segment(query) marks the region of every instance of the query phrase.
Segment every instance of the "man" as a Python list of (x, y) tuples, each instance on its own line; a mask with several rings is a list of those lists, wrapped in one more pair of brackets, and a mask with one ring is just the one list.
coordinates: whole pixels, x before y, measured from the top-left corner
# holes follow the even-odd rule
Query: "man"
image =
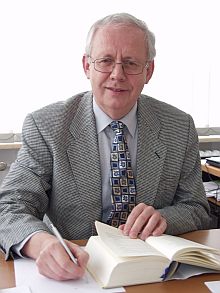
[(51, 233), (46, 223), (52, 221), (65, 239), (84, 239), (93, 235), (94, 220), (108, 222), (112, 207), (111, 196), (111, 186), (109, 181), (111, 144), (114, 134), (109, 125), (113, 121), (121, 121), (125, 126), (125, 133), (135, 180), (135, 207), (129, 211), (129, 216), (119, 227), (125, 235), (136, 238), (146, 239), (149, 235), (178, 234), (209, 227), (209, 209), (201, 179), (200, 159), (198, 149), (198, 139), (192, 118), (187, 114), (165, 103), (160, 102), (148, 96), (141, 95), (144, 85), (148, 83), (153, 73), (155, 52), (153, 35), (142, 21), (130, 15), (122, 13), (109, 16), (95, 23), (88, 34), (86, 52), (83, 58), (83, 66), (86, 76), (91, 81), (92, 92), (81, 93), (66, 101), (47, 106), (27, 116), (23, 129), (23, 140), (22, 147), (1, 188), (0, 205), (0, 244), (8, 259), (9, 253), (15, 253), (34, 258), (41, 274), (59, 280), (80, 278), (83, 274), (89, 257), (81, 248), (66, 240), (66, 242), (77, 260), (77, 264), (72, 263), (61, 245)]

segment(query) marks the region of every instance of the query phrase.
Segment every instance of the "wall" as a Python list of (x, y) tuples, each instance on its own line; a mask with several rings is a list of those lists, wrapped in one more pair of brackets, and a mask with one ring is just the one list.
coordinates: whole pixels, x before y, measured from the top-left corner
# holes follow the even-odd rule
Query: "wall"
[(9, 169), (12, 162), (16, 159), (18, 150), (16, 149), (10, 149), (4, 150), (6, 149), (0, 149), (0, 162), (5, 162), (7, 164), (7, 168), (3, 171), (0, 171), (0, 184), (1, 184), (3, 179), (7, 173)]

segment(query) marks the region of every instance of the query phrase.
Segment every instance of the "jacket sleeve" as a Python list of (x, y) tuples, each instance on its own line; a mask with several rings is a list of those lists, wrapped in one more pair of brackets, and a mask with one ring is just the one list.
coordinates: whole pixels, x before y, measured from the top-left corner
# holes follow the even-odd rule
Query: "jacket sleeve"
[(41, 133), (40, 133), (32, 115), (28, 115), (24, 123), (23, 130), (23, 137), (22, 146), (18, 154), (17, 159), (12, 165), (2, 184), (0, 191), (0, 249), (6, 253), (6, 260), (12, 252), (10, 250), (12, 246), (21, 242), (30, 234), (38, 230), (49, 231), (46, 225), (42, 221), (47, 209), (48, 203), (48, 195), (51, 188), (52, 164), (52, 157), (50, 152)]
[(201, 229), (209, 229), (210, 225), (210, 211), (208, 201), (206, 197), (202, 181), (201, 160), (199, 154), (198, 137), (193, 120), (189, 115), (189, 123), (188, 142), (181, 170), (179, 181), (173, 201), (172, 205), (163, 208), (159, 210), (162, 215), (167, 221), (168, 225), (166, 233), (174, 235)]

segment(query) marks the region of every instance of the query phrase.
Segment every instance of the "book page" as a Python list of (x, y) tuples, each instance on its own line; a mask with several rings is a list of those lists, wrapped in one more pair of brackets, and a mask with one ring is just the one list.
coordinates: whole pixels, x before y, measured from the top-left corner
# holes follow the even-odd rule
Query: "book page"
[(184, 253), (188, 253), (191, 259), (193, 256), (197, 257), (199, 259), (202, 255), (203, 254), (208, 256), (208, 258), (211, 253), (220, 255), (220, 251), (218, 250), (201, 244), (185, 239), (175, 236), (167, 235), (163, 234), (165, 235), (157, 236), (151, 236), (146, 239), (145, 242), (149, 244), (155, 248), (156, 249), (160, 251), (170, 259), (170, 260), (183, 261), (184, 255)]
[(161, 256), (165, 257), (162, 253), (157, 250), (150, 245), (139, 239), (132, 239), (127, 236), (124, 236), (121, 230), (100, 222), (96, 221), (95, 223), (98, 234), (102, 240), (111, 251), (116, 255), (120, 257), (128, 257), (151, 256)]

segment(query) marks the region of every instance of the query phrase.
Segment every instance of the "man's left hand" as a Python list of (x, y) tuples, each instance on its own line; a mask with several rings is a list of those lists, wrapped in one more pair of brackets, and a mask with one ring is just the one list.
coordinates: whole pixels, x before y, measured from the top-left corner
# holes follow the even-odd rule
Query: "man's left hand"
[(128, 217), (126, 222), (125, 224), (120, 226), (119, 228), (123, 231), (123, 234), (128, 236), (131, 238), (135, 238), (139, 237), (140, 239), (145, 240), (148, 236), (152, 235), (153, 236), (159, 236), (164, 233), (167, 227), (167, 223), (165, 218), (162, 217), (160, 213), (151, 206), (149, 206), (143, 203), (141, 203), (136, 206), (133, 209)]

